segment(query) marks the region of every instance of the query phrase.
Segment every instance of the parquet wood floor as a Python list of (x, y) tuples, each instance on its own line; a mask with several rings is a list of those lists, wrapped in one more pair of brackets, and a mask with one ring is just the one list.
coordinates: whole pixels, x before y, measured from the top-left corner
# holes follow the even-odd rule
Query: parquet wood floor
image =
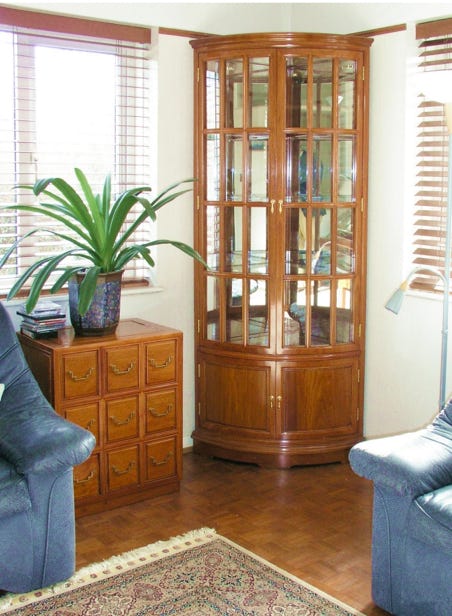
[(277, 470), (213, 459), (187, 453), (184, 457), (184, 476), (179, 493), (168, 495), (77, 519), (77, 568), (156, 541), (169, 538), (204, 526), (211, 527), (224, 536), (370, 616), (387, 614), (372, 604), (370, 590), (371, 565), (370, 560), (372, 489), (371, 483), (356, 476), (347, 464), (338, 464)]

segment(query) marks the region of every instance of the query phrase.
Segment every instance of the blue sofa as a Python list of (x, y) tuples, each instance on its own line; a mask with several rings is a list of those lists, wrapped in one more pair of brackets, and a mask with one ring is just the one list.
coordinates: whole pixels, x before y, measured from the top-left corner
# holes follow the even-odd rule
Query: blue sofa
[(450, 616), (452, 612), (452, 398), (428, 427), (408, 434), (372, 440), (358, 444), (351, 449), (349, 456), (351, 467), (357, 474), (373, 481), (374, 487), (372, 542), (372, 592), (375, 603), (388, 612), (400, 616)]
[(73, 467), (82, 462), (89, 456), (96, 442), (92, 434), (57, 415), (41, 392), (25, 360), (10, 318), (4, 306), (0, 304), (0, 553), (0, 589), (15, 592), (24, 592), (50, 585), (68, 578), (73, 574), (75, 566), (75, 523), (74, 516)]

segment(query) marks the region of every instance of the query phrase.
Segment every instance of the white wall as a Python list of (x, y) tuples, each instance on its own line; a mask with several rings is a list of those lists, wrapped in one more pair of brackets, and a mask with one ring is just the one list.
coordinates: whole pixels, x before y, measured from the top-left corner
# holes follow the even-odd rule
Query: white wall
[[(384, 309), (385, 302), (406, 274), (406, 238), (412, 194), (408, 189), (411, 171), (412, 142), (409, 110), (411, 100), (405, 84), (410, 65), (413, 32), (409, 31), (377, 36), (371, 49), (368, 277), (368, 301), (365, 403), (365, 435), (374, 436), (416, 428), (431, 420), (437, 405), (439, 382), (440, 331), (441, 306), (438, 301), (414, 295), (407, 298), (400, 315), (396, 317)], [(442, 3), (417, 4), (405, 3), (361, 5), (357, 4), (308, 4), (276, 5), (258, 4), (240, 5), (218, 4), (96, 3), (88, 4), (15, 2), (39, 9), (163, 26), (218, 33), (293, 29), (307, 31), (351, 32), (452, 13), (451, 5)], [(192, 51), (187, 38), (161, 35), (158, 42), (159, 72), (158, 149), (159, 187), (174, 180), (192, 176)], [(138, 316), (182, 329), (184, 335), (184, 445), (189, 445), (194, 419), (193, 305), (192, 261), (172, 249), (162, 248), (159, 252), (158, 282), (163, 286), (159, 293), (125, 294), (121, 316)], [(159, 216), (159, 236), (192, 242), (192, 204), (189, 196), (177, 201)]]

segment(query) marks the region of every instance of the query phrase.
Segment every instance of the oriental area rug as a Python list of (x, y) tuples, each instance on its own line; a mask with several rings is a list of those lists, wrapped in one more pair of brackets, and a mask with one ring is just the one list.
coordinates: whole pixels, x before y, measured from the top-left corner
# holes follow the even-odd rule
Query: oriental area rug
[(82, 569), (67, 581), (45, 589), (21, 595), (13, 594), (5, 595), (0, 601), (0, 613), (15, 616), (249, 616), (347, 616), (361, 614), (345, 605), (217, 534), (211, 529), (204, 528), (164, 542), (159, 542)]

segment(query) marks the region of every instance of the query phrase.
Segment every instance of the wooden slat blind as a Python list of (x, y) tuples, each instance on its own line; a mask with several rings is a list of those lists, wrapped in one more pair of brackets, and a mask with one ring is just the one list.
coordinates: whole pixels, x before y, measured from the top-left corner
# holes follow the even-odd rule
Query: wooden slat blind
[[(151, 63), (149, 57), (150, 29), (4, 8), (0, 7), (0, 162), (0, 204), (30, 200), (30, 192), (19, 193), (11, 188), (18, 184), (31, 184), (38, 178), (59, 176), (78, 186), (73, 170), (77, 166), (85, 172), (96, 191), (100, 191), (106, 174), (112, 174), (113, 190), (117, 194), (136, 185), (149, 185), (151, 181), (150, 89)], [(19, 274), (39, 257), (61, 251), (64, 245), (53, 236), (34, 234), (0, 272), (0, 293), (5, 293)], [(37, 225), (44, 226), (41, 220), (11, 211), (0, 212), (0, 250)], [(136, 260), (129, 264), (124, 277), (126, 283), (149, 284), (149, 268), (144, 261)], [(144, 225), (137, 232), (132, 241), (147, 241), (151, 234), (150, 225)], [(47, 228), (55, 228), (55, 222), (49, 221)]]
[[(444, 271), (448, 179), (447, 175), (448, 163), (448, 137), (443, 104), (428, 100), (420, 93), (418, 107), (416, 198), (414, 219), (413, 265), (434, 267)], [(419, 42), (419, 71), (433, 71), (452, 68), (452, 18), (418, 25), (416, 35)], [(421, 272), (412, 280), (411, 287), (427, 291), (442, 290), (437, 277)]]

